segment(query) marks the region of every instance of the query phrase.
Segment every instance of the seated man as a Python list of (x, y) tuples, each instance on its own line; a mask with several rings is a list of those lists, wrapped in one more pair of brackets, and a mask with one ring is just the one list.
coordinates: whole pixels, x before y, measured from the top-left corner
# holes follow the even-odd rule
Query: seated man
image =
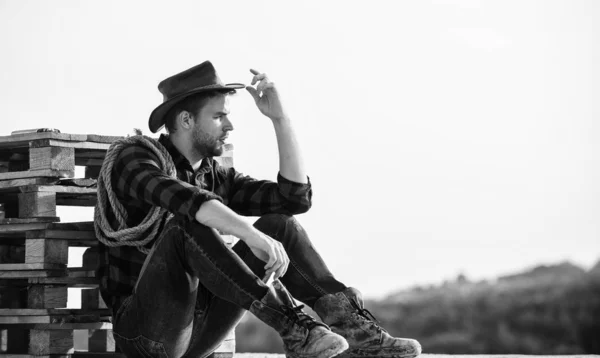
[[(165, 125), (168, 133), (156, 140), (143, 136), (129, 137), (114, 143), (108, 151), (98, 182), (98, 202), (95, 213), (95, 229), (100, 242), (100, 263), (98, 271), (103, 299), (112, 308), (115, 340), (120, 349), (129, 357), (205, 357), (214, 351), (248, 310), (280, 334), (287, 356), (327, 358), (341, 354), (350, 357), (415, 357), (422, 349), (416, 340), (392, 337), (376, 323), (363, 304), (360, 292), (336, 280), (310, 241), (308, 235), (292, 215), (306, 212), (311, 206), (311, 185), (303, 167), (300, 150), (289, 118), (282, 107), (277, 90), (264, 73), (252, 70), (251, 86), (246, 87), (260, 111), (272, 121), (277, 137), (280, 171), (276, 182), (255, 179), (219, 165), (213, 158), (222, 154), (225, 141), (233, 126), (229, 119), (229, 94), (245, 86), (241, 84), (223, 84), (209, 61), (163, 80), (158, 87), (165, 101), (150, 114), (149, 129), (155, 133)], [(292, 297), (312, 307), (325, 323), (317, 322), (294, 303)], [(241, 240), (231, 249), (225, 244), (219, 233), (232, 234)], [(239, 216), (261, 216), (253, 226)]]

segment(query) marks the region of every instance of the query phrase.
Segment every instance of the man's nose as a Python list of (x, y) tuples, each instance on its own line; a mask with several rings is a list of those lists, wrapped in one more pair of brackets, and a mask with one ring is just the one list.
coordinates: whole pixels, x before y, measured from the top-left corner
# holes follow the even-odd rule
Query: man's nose
[(228, 116), (225, 117), (224, 130), (232, 131), (234, 128), (232, 123)]

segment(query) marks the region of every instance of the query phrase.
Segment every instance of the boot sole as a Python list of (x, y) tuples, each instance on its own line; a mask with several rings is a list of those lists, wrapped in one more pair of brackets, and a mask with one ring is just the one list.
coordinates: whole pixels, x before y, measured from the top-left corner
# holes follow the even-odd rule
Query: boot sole
[(342, 345), (338, 347), (328, 349), (324, 351), (317, 353), (313, 355), (292, 355), (286, 354), (286, 358), (329, 358), (338, 357), (350, 347), (346, 344), (347, 345)]
[(344, 352), (340, 354), (335, 358), (412, 358), (416, 357), (420, 355), (420, 353), (395, 354), (382, 354), (370, 353), (364, 352), (366, 353), (350, 352)]

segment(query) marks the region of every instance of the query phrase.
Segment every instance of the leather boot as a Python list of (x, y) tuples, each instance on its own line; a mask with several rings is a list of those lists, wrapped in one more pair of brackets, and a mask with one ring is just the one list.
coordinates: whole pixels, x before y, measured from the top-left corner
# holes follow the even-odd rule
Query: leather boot
[(348, 348), (348, 344), (344, 338), (330, 330), (328, 326), (317, 321), (309, 315), (302, 311), (302, 306), (297, 306), (292, 298), (280, 281), (276, 280), (272, 284), (268, 293), (261, 301), (254, 301), (249, 310), (258, 318), (276, 330), (283, 340), (286, 357), (295, 358), (329, 358), (339, 354)]
[(330, 326), (333, 332), (337, 333), (346, 338), (350, 348), (338, 357), (345, 357), (358, 358), (375, 357), (398, 358), (409, 358), (417, 356), (421, 353), (421, 345), (415, 339), (395, 338), (390, 336), (386, 330), (379, 326), (375, 318), (364, 306), (361, 293), (357, 289), (348, 288), (341, 292), (325, 295), (315, 302), (314, 309), (324, 322)]

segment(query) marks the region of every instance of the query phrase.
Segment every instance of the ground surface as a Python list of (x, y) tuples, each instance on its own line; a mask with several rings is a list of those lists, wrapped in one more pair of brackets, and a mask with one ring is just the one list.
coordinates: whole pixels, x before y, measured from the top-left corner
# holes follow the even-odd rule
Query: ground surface
[[(500, 358), (504, 357), (517, 358), (521, 357), (552, 358), (562, 357), (563, 358), (584, 358), (600, 357), (600, 355), (560, 355), (548, 356), (538, 355), (540, 356), (532, 355), (453, 355), (431, 354), (421, 354), (419, 358), (466, 358)], [(282, 354), (250, 353), (236, 353), (234, 358), (284, 358), (286, 357)]]

